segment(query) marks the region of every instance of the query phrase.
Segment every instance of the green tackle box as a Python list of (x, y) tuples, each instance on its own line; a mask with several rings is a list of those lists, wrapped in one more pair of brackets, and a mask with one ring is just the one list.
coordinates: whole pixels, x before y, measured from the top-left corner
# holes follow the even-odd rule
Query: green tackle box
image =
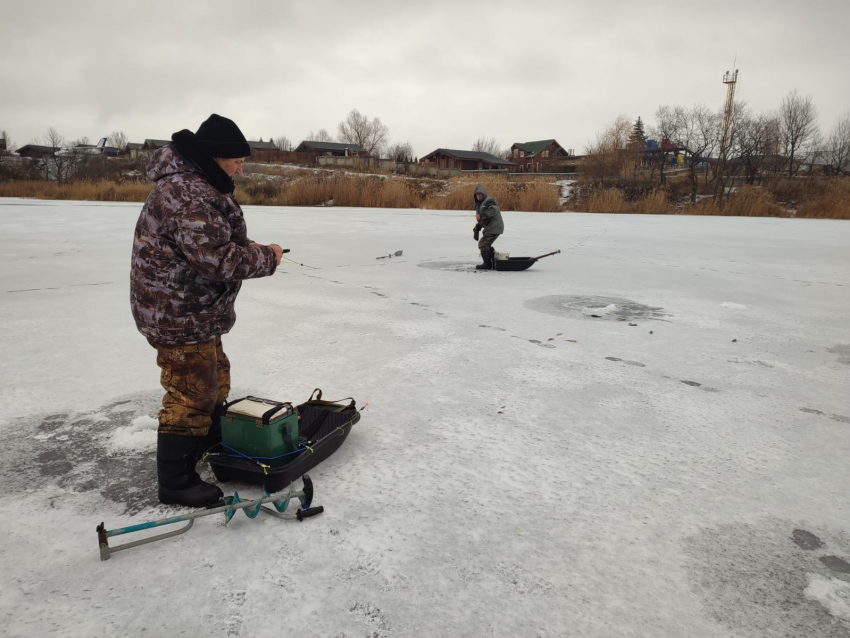
[(225, 454), (237, 456), (232, 450), (256, 460), (265, 465), (276, 467), (293, 460), (297, 454), (299, 438), (298, 426), (299, 416), (297, 409), (290, 403), (249, 396), (227, 404), (224, 418), (222, 420), (222, 436)]

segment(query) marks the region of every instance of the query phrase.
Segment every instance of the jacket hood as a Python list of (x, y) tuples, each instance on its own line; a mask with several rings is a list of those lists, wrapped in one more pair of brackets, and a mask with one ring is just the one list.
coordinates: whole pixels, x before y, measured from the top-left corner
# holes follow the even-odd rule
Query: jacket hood
[(478, 193), (482, 193), (485, 197), (486, 199), (487, 195), (486, 188), (480, 185), (475, 188), (474, 194), (474, 198)]
[(199, 172), (197, 168), (193, 167), (187, 162), (169, 145), (156, 150), (152, 155), (148, 164), (146, 174), (149, 180), (156, 181), (173, 174), (182, 173)]
[(197, 173), (204, 177), (218, 191), (223, 194), (232, 194), (236, 186), (233, 181), (218, 164), (204, 147), (198, 143), (195, 134), (188, 130), (182, 130), (172, 135), (172, 143), (165, 147), (157, 150), (152, 156), (147, 168), (147, 175), (149, 179), (156, 181), (164, 177), (178, 173)]

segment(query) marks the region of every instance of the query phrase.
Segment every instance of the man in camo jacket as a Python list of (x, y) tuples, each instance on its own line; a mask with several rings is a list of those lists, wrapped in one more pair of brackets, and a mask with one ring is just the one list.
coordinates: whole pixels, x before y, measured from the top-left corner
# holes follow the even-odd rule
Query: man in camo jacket
[(265, 246), (250, 241), (241, 209), (233, 197), (233, 175), (241, 174), (244, 158), (250, 155), (250, 148), (235, 122), (214, 114), (201, 125), (196, 134), (186, 129), (173, 134), (171, 144), (153, 153), (146, 174), (156, 183), (142, 210), (135, 231), (131, 267), (131, 309), (138, 329), (156, 350), (165, 394), (159, 416), (157, 467), (160, 502), (201, 507), (217, 501), (223, 496), (219, 487), (202, 481), (194, 468), (203, 451), (221, 441), (221, 407), (230, 391), (230, 365), (221, 345), (221, 335), (229, 332), (235, 321), (234, 304), (243, 280), (273, 275), (283, 252), (277, 244)]

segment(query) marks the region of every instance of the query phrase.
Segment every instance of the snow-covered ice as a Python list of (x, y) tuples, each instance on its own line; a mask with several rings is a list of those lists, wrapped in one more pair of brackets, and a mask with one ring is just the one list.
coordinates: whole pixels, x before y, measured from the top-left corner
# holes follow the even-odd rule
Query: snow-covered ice
[(818, 601), (835, 616), (850, 623), (850, 583), (836, 578), (826, 578), (819, 574), (809, 574), (809, 585), (805, 591), (807, 597)]
[[(188, 534), (99, 559), (95, 528), (102, 520), (111, 529), (179, 513), (155, 501), (154, 424), (161, 393), (154, 351), (136, 331), (129, 310), (130, 247), (139, 204), (30, 201), (0, 199), (0, 388), (5, 401), (0, 417), (0, 616), (3, 636), (575, 636), (718, 637), (850, 635), (846, 596), (850, 573), (850, 463), (850, 332), (850, 223), (826, 220), (505, 213), (507, 231), (495, 248), (517, 255), (564, 251), (518, 273), (476, 272), (471, 211), (246, 207), (250, 236), (292, 249), (292, 259), (320, 269), (286, 265), (272, 278), (246, 282), (237, 303), (238, 321), (223, 343), (233, 365), (234, 392), (302, 402), (318, 386), (332, 399), (350, 396), (370, 405), (341, 450), (311, 472), (324, 514), (301, 523), (266, 518), (201, 519)], [(259, 495), (256, 488), (237, 486), (242, 498)], [(404, 256), (377, 260), (401, 248)]]

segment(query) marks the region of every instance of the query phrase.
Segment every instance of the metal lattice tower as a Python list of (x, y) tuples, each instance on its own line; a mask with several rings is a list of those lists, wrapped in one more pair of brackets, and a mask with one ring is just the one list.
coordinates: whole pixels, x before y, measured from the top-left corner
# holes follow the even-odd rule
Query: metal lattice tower
[(729, 136), (733, 111), (734, 96), (738, 73), (738, 69), (735, 69), (734, 73), (726, 72), (723, 77), (723, 83), (727, 85), (727, 95), (724, 113), (724, 124), (720, 147), (720, 154), (716, 179), (719, 185), (724, 167), (728, 150), (729, 141)]

